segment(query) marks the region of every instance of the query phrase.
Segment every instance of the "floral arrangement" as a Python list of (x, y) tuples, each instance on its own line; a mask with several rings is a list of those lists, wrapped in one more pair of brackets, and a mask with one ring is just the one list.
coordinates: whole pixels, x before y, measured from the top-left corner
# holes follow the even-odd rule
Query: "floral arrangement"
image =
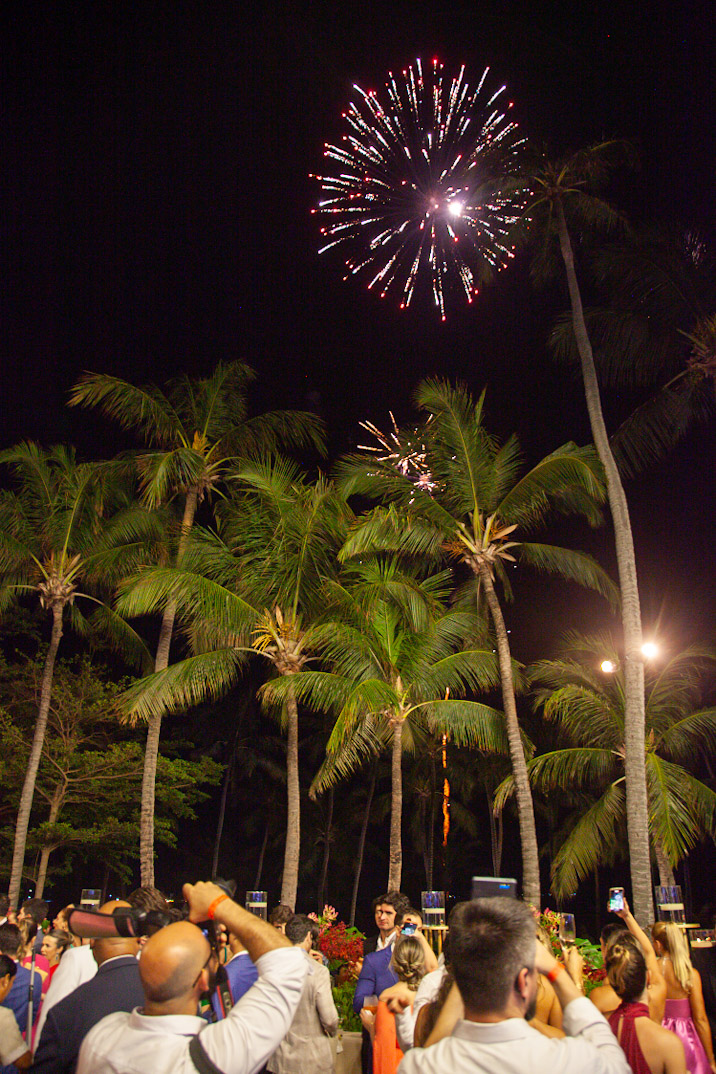
[[(605, 973), (600, 947), (586, 939), (576, 938), (575, 943), (584, 961), (583, 972), (583, 979), (585, 995), (589, 995), (593, 988), (603, 983), (605, 979)], [(559, 939), (560, 913), (545, 908), (541, 913), (534, 911), (536, 921), (540, 927), (549, 939), (552, 952), (556, 958), (562, 959), (562, 950)]]
[(360, 1020), (353, 1010), (352, 1004), (355, 991), (358, 965), (363, 956), (363, 942), (365, 937), (357, 928), (348, 926), (342, 921), (338, 920), (338, 912), (333, 906), (325, 905), (321, 914), (309, 913), (308, 917), (319, 925), (318, 949), (328, 958), (330, 972), (334, 978), (333, 995), (339, 1015), (342, 1032), (360, 1031), (361, 1026)]
[(334, 907), (325, 905), (321, 914), (310, 913), (308, 917), (319, 925), (318, 948), (328, 957), (330, 973), (335, 974), (343, 968), (357, 963), (362, 957), (364, 936), (357, 928), (348, 926), (342, 921), (338, 920), (338, 913)]

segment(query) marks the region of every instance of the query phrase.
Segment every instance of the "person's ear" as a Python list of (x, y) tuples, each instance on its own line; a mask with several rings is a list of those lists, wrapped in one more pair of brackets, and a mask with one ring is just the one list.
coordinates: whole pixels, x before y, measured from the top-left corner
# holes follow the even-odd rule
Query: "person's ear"
[(515, 988), (522, 999), (527, 1000), (529, 996), (529, 983), (530, 971), (528, 967), (523, 967), (518, 974), (515, 983)]

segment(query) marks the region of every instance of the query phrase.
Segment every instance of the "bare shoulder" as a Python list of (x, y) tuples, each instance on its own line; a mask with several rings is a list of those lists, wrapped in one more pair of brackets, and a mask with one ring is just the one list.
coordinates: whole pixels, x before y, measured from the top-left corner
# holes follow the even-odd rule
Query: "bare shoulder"
[(619, 998), (609, 983), (595, 987), (591, 992), (589, 998), (592, 1002), (602, 1014), (608, 1014), (615, 1010), (619, 1006), (620, 1002)]

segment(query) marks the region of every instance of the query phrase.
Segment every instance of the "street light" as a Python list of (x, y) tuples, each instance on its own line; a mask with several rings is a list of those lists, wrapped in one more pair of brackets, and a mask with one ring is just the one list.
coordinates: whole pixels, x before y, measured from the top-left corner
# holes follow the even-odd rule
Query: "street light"
[[(659, 654), (659, 647), (653, 642), (649, 641), (644, 643), (640, 650), (635, 651), (635, 656), (639, 659), (651, 661), (657, 658)], [(613, 674), (618, 670), (619, 664), (614, 660), (606, 658), (600, 662), (600, 670), (606, 674)]]

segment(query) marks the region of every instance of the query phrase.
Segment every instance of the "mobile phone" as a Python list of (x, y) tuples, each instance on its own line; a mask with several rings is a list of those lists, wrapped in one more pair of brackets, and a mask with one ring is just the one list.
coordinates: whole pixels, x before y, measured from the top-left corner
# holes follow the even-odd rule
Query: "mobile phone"
[(608, 909), (610, 912), (619, 911), (624, 909), (624, 887), (611, 887), (609, 890)]
[(413, 922), (406, 922), (401, 929), (401, 935), (414, 935), (417, 929), (417, 925)]

